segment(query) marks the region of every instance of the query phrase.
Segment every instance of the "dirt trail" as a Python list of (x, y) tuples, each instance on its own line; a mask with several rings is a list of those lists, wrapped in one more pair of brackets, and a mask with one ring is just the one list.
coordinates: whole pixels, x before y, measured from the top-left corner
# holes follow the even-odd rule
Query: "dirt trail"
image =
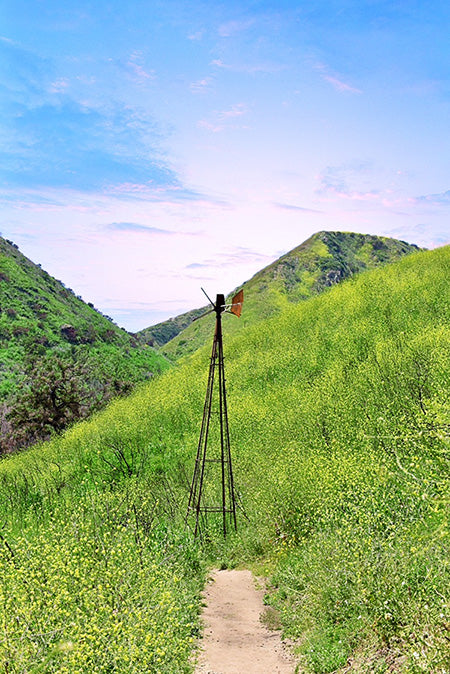
[(263, 600), (264, 590), (256, 590), (254, 579), (250, 571), (225, 570), (212, 572), (210, 580), (204, 593), (206, 604), (203, 614), (204, 636), (195, 674), (294, 674), (295, 664), (282, 642), (279, 633), (267, 629), (261, 622), (260, 617), (264, 611)]

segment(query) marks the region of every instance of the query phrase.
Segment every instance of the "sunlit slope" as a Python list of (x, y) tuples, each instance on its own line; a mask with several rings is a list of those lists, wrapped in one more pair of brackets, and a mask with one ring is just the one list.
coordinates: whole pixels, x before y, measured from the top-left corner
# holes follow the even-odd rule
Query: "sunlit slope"
[(0, 453), (12, 451), (50, 437), (50, 433), (86, 416), (113, 397), (130, 390), (136, 383), (144, 381), (169, 367), (168, 361), (149, 346), (143, 345), (132, 336), (75, 294), (20, 252), (15, 244), (0, 237)]
[[(332, 232), (322, 231), (312, 236), (306, 241), (257, 273), (240, 287), (244, 288), (245, 302), (245, 310), (240, 321), (228, 321), (224, 326), (225, 334), (236, 334), (246, 327), (274, 315), (287, 305), (307, 299), (358, 273), (395, 261), (405, 255), (418, 250), (417, 246), (391, 238), (347, 232)], [(164, 346), (162, 350), (169, 358), (176, 358), (191, 353), (204, 344), (210, 331), (211, 319), (207, 317), (190, 324)], [(174, 320), (154, 327), (162, 334), (166, 330), (175, 330)], [(139, 337), (151, 334), (152, 328), (139, 333)], [(225, 289), (216, 289), (219, 293)]]
[[(11, 341), (18, 345), (25, 341), (35, 340), (47, 347), (72, 340), (73, 344), (103, 342), (130, 345), (132, 341), (131, 336), (77, 296), (73, 292), (20, 252), (14, 244), (0, 237), (0, 296), (1, 302), (0, 325), (0, 344), (4, 349)], [(73, 330), (62, 331), (63, 326), (71, 326)]]
[(21, 253), (13, 243), (0, 237), (0, 400), (19, 384), (23, 361), (28, 351), (34, 350), (38, 355), (65, 347), (77, 348), (86, 345), (95, 350), (103, 350), (106, 360), (116, 361), (117, 367), (123, 367), (123, 361), (132, 361), (130, 369), (156, 372), (166, 367), (165, 360), (151, 349), (143, 350), (132, 336), (94, 308), (92, 304), (87, 304), (71, 290)]
[[(242, 563), (265, 556), (279, 588), (271, 601), (279, 607), (286, 632), (301, 639), (305, 671), (332, 672), (345, 665), (349, 656), (357, 654), (363, 671), (370, 671), (370, 658), (378, 652), (408, 671), (441, 671), (447, 658), (446, 595), (448, 584), (448, 495), (449, 285), (450, 247), (405, 257), (397, 263), (363, 274), (303, 303), (289, 305), (277, 315), (224, 342), (235, 480), (248, 520), (239, 512), (239, 531), (214, 563)], [(210, 349), (209, 345), (125, 400), (116, 401), (90, 421), (79, 424), (55, 442), (0, 462), (0, 511), (4, 544), (0, 553), (5, 594), (18, 599), (0, 604), (8, 640), (0, 649), (3, 660), (28, 662), (54, 650), (56, 640), (73, 645), (56, 653), (46, 671), (88, 670), (114, 662), (123, 671), (148, 671), (138, 663), (152, 663), (156, 671), (188, 671), (187, 654), (195, 623), (195, 580), (198, 567), (195, 550), (181, 532), (201, 419)], [(70, 584), (55, 560), (66, 558), (70, 574), (82, 568), (82, 577)], [(43, 597), (38, 568), (56, 569)], [(154, 622), (147, 624), (148, 644), (138, 620), (125, 618), (138, 612)], [(31, 634), (55, 635), (23, 642), (23, 624), (31, 625)], [(174, 649), (166, 649), (156, 635), (167, 627)], [(117, 643), (109, 638), (120, 616)], [(159, 565), (147, 583), (153, 557)], [(71, 614), (48, 610), (56, 603)], [(167, 586), (170, 597), (164, 604), (163, 588)], [(102, 582), (102, 569), (107, 569), (107, 583)], [(123, 658), (131, 656), (134, 669)]]

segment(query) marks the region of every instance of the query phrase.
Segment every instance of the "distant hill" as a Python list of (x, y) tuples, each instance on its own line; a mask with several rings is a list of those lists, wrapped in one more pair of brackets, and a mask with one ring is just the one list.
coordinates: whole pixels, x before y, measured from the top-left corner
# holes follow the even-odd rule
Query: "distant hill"
[[(224, 331), (233, 333), (250, 324), (273, 315), (289, 303), (295, 303), (320, 293), (332, 286), (361, 272), (395, 261), (408, 254), (419, 250), (418, 246), (391, 238), (353, 233), (320, 231), (306, 241), (254, 275), (251, 279), (235, 290), (244, 289), (244, 308), (241, 319), (237, 320), (231, 317), (224, 322)], [(192, 323), (193, 319), (203, 312), (199, 309), (137, 333), (138, 338), (162, 345), (162, 339), (171, 335), (179, 328), (179, 334), (170, 338), (160, 351), (172, 359), (176, 359), (199, 348), (209, 337), (214, 317), (209, 316)]]
[[(11, 431), (6, 420), (13, 398), (17, 404), (17, 396), (25, 384), (25, 390), (31, 386), (29, 378), (40, 363), (49, 370), (51, 360), (60, 359), (69, 368), (62, 376), (69, 380), (72, 373), (83, 371), (91, 385), (84, 386), (86, 400), (90, 395), (91, 401), (82, 406), (85, 412), (95, 403), (94, 407), (98, 407), (103, 399), (109, 399), (112, 395), (129, 391), (136, 382), (145, 380), (168, 367), (167, 361), (152, 349), (139, 343), (135, 337), (113, 323), (111, 319), (96, 310), (92, 304), (87, 304), (72, 291), (22, 254), (14, 243), (0, 237), (0, 402), (2, 409), (0, 416), (1, 442)], [(57, 372), (52, 373), (53, 380), (58, 379)], [(41, 434), (46, 437), (47, 431)]]
[(174, 338), (207, 310), (207, 306), (198, 309), (194, 309), (139, 331), (136, 335), (139, 341), (155, 347), (161, 347)]

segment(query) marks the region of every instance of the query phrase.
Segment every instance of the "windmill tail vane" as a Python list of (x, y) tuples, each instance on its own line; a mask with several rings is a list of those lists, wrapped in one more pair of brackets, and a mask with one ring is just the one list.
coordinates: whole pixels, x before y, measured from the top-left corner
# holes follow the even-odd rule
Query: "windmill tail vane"
[(238, 317), (242, 316), (241, 315), (243, 302), (243, 288), (232, 298), (231, 304), (225, 304), (225, 310), (230, 312)]
[(223, 534), (225, 538), (230, 527), (237, 531), (236, 508), (236, 501), (231, 456), (224, 364), (222, 329), (222, 315), (225, 311), (240, 317), (243, 303), (243, 290), (239, 291), (227, 305), (224, 294), (217, 294), (215, 304), (202, 289), (216, 313), (216, 320), (205, 401), (193, 477), (191, 485), (186, 520), (187, 525), (192, 517), (194, 521), (194, 536), (198, 536), (208, 523), (208, 515), (215, 513), (220, 516)]

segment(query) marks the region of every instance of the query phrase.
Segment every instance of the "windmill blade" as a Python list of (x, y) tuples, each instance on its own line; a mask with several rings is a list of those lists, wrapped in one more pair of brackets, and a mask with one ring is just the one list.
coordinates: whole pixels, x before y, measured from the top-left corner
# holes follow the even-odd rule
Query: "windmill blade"
[(192, 323), (214, 312), (214, 309), (211, 309), (193, 319), (191, 322)]
[(239, 317), (241, 316), (242, 309), (242, 305), (244, 300), (244, 292), (242, 288), (232, 299), (232, 302), (230, 308), (230, 312)]
[(205, 290), (201, 287), (201, 289), (204, 294), (212, 306), (214, 309), (215, 307), (215, 306), (213, 302), (208, 295)]

